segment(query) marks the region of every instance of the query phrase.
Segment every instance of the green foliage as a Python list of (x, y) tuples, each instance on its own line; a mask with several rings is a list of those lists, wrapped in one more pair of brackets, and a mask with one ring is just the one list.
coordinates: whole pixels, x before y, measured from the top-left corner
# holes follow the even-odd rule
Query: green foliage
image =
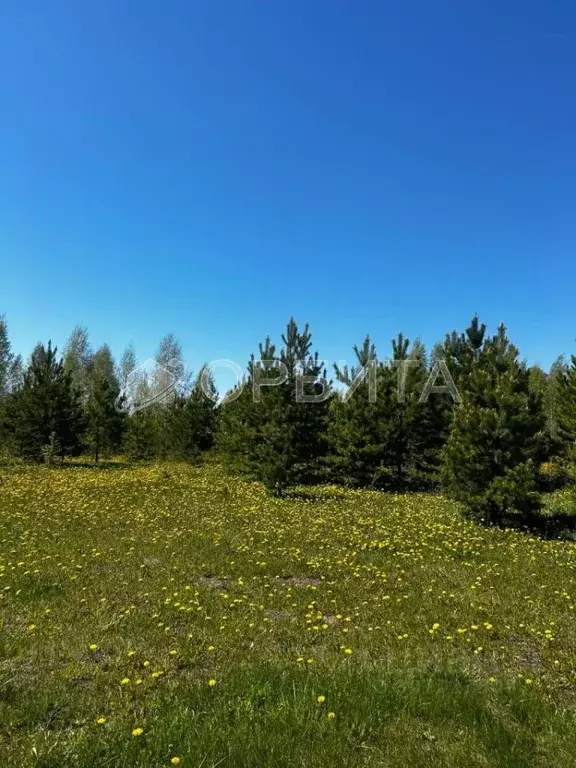
[(50, 467), (61, 462), (62, 449), (55, 432), (52, 432), (50, 436), (49, 441), (46, 445), (42, 447), (42, 456), (44, 464)]
[(325, 453), (325, 432), (329, 401), (327, 397), (315, 402), (304, 399), (319, 398), (329, 391), (318, 353), (312, 351), (312, 339), (308, 324), (301, 331), (291, 318), (282, 337), (283, 343), (278, 356), (269, 336), (259, 348), (259, 361), (252, 357), (248, 367), (248, 375), (240, 395), (223, 403), (219, 441), (219, 446), (231, 465), (249, 473), (277, 495), (281, 495), (288, 485), (314, 482), (321, 477), (323, 457)]
[(57, 445), (61, 456), (75, 454), (80, 450), (83, 426), (83, 417), (78, 397), (72, 386), (70, 373), (65, 370), (62, 360), (57, 358), (57, 349), (52, 347), (50, 341), (46, 347), (39, 344), (33, 352), (30, 364), (24, 375), (23, 385), (8, 397), (5, 410), (5, 425), (10, 445), (17, 455), (36, 461), (43, 461), (45, 447)]
[(468, 373), (460, 379), (463, 390), (463, 404), (455, 411), (451, 432), (443, 452), (443, 478), (446, 490), (455, 499), (463, 503), (471, 515), (486, 522), (500, 522), (504, 516), (517, 513), (526, 514), (538, 508), (537, 469), (546, 456), (545, 414), (541, 395), (530, 386), (530, 374), (525, 364), (519, 360), (518, 351), (509, 341), (504, 327), (500, 326), (497, 333), (491, 338), (484, 340)]
[(572, 355), (570, 366), (563, 366), (559, 371), (556, 378), (556, 414), (559, 437), (562, 443), (564, 456), (572, 463), (576, 462), (576, 355)]
[[(189, 391), (176, 391), (163, 402), (156, 402), (131, 414), (128, 419), (125, 441), (125, 448), (127, 455), (131, 460), (172, 459), (196, 460), (214, 445), (218, 413), (214, 405), (216, 394), (213, 379), (207, 367), (203, 365)], [(156, 386), (165, 387), (165, 384), (156, 382)]]
[(9, 339), (7, 326), (4, 317), (0, 315), (0, 396), (5, 395), (8, 387), (9, 373), (14, 357), (11, 349), (11, 345)]
[(477, 316), (474, 316), (469, 327), (463, 333), (459, 334), (455, 331), (446, 335), (443, 342), (436, 345), (433, 351), (433, 360), (443, 360), (448, 368), (457, 385), (465, 381), (480, 358), (485, 340), (486, 325), (480, 322)]
[(5, 431), (6, 409), (9, 396), (21, 383), (22, 373), (22, 361), (20, 356), (14, 355), (9, 338), (7, 325), (4, 317), (0, 315), (0, 446), (4, 452), (6, 449), (7, 436)]
[(85, 404), (89, 396), (90, 380), (90, 370), (92, 362), (92, 350), (90, 345), (88, 331), (84, 326), (77, 325), (73, 330), (65, 345), (63, 358), (64, 368), (70, 378), (71, 384), (83, 405)]
[[(337, 379), (349, 388), (363, 370), (363, 381), (348, 391), (348, 396), (333, 398), (327, 432), (330, 450), (327, 460), (334, 480), (353, 486), (406, 490), (414, 487), (429, 486), (434, 483), (440, 449), (444, 441), (450, 418), (450, 401), (444, 396), (433, 395), (424, 402), (420, 402), (424, 387), (430, 373), (424, 346), (417, 340), (410, 350), (410, 342), (400, 334), (392, 342), (393, 363), (378, 363), (375, 347), (367, 336), (361, 348), (353, 348), (358, 362), (351, 370), (335, 368)], [(370, 397), (370, 378), (372, 374), (375, 390)], [(373, 365), (373, 374), (368, 372)]]
[(191, 460), (197, 459), (202, 453), (208, 451), (214, 444), (218, 413), (215, 407), (216, 391), (213, 379), (208, 369), (205, 365), (198, 374), (190, 391), (185, 394), (177, 395), (165, 409), (162, 427), (163, 453), (167, 458), (181, 458)]
[(101, 455), (110, 456), (121, 448), (125, 424), (125, 416), (118, 408), (118, 400), (120, 393), (120, 387), (116, 376), (113, 358), (109, 346), (105, 345), (92, 356), (88, 371), (87, 388), (87, 396), (85, 408), (86, 416), (86, 432), (84, 441), (94, 460), (97, 464)]
[(163, 414), (162, 407), (158, 405), (153, 405), (137, 411), (128, 416), (124, 440), (124, 448), (127, 458), (132, 461), (141, 461), (154, 460), (161, 452), (160, 434)]

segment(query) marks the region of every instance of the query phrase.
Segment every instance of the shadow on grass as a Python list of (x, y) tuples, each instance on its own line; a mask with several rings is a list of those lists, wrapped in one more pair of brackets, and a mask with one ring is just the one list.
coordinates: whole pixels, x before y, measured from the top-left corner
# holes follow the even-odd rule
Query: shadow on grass
[(284, 492), (281, 498), (288, 500), (313, 501), (334, 501), (343, 502), (347, 500), (345, 492), (340, 493), (336, 492), (332, 493), (324, 491), (310, 491), (299, 489), (292, 489)]
[(137, 465), (129, 461), (109, 460), (97, 462), (86, 460), (73, 461), (66, 461), (59, 465), (58, 468), (70, 470), (77, 469), (112, 470), (128, 469)]
[(576, 509), (573, 514), (568, 512), (564, 513), (547, 514), (535, 513), (526, 513), (513, 517), (505, 517), (499, 522), (499, 527), (504, 528), (509, 528), (541, 537), (547, 539), (573, 540), (576, 539)]

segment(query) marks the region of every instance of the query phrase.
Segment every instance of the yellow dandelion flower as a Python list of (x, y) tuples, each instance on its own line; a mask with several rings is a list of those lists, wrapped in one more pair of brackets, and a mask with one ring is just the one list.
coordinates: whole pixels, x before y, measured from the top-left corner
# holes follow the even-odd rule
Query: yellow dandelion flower
[(132, 735), (133, 737), (137, 737), (141, 736), (144, 732), (144, 730), (142, 728), (138, 727), (132, 730)]

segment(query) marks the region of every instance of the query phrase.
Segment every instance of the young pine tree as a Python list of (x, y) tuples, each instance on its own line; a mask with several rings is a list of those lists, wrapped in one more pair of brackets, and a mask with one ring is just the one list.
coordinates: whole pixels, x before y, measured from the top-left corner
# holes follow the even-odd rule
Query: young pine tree
[(530, 386), (530, 375), (526, 365), (519, 360), (518, 350), (508, 339), (505, 328), (501, 325), (494, 336), (483, 340), (481, 346), (477, 347), (462, 392), (463, 402), (455, 411), (450, 435), (443, 452), (443, 479), (446, 490), (451, 497), (463, 503), (471, 516), (488, 523), (499, 523), (503, 517), (516, 513), (527, 514), (538, 509), (537, 476), (540, 462), (546, 458), (545, 415), (541, 396)]
[(214, 445), (217, 421), (217, 411), (215, 407), (215, 402), (217, 395), (213, 378), (207, 366), (203, 366), (196, 377), (189, 392), (177, 394), (170, 404), (166, 406), (165, 439), (167, 443), (166, 452), (169, 457), (191, 460), (198, 460), (203, 453), (209, 450)]
[(125, 423), (125, 414), (118, 409), (118, 400), (120, 392), (120, 386), (116, 376), (114, 362), (109, 346), (103, 345), (93, 356), (90, 362), (87, 381), (87, 398), (85, 406), (86, 422), (85, 442), (96, 464), (102, 455), (109, 456), (121, 448)]
[(124, 448), (127, 458), (131, 461), (148, 461), (158, 458), (165, 458), (162, 454), (163, 444), (161, 440), (165, 412), (162, 406), (155, 404), (131, 413), (126, 417), (126, 424), (124, 436)]
[(556, 421), (562, 453), (572, 465), (576, 462), (576, 355), (572, 355), (570, 366), (564, 365), (556, 377), (555, 408)]
[(376, 348), (367, 335), (362, 345), (353, 347), (357, 363), (350, 368), (334, 366), (336, 379), (347, 388), (333, 397), (330, 407), (327, 425), (327, 438), (329, 450), (326, 460), (331, 479), (346, 485), (362, 487), (379, 487), (384, 469), (383, 458), (384, 424), (388, 414), (382, 412), (382, 392), (378, 398), (378, 389), (382, 384), (382, 368), (378, 365)]
[(420, 401), (429, 372), (425, 347), (417, 340), (411, 347), (408, 339), (400, 334), (392, 342), (392, 360), (378, 363), (374, 346), (368, 336), (361, 347), (354, 348), (358, 364), (350, 370), (335, 368), (337, 379), (349, 387), (362, 369), (364, 373), (362, 381), (349, 390), (346, 398), (339, 396), (332, 401), (328, 429), (328, 439), (331, 449), (327, 461), (333, 472), (334, 479), (349, 485), (386, 489), (405, 490), (416, 487), (427, 487), (434, 483), (440, 449), (445, 438), (448, 423), (445, 396), (433, 394), (425, 403)]
[(34, 349), (29, 366), (25, 373), (22, 386), (14, 392), (7, 403), (6, 422), (12, 445), (15, 451), (24, 458), (36, 461), (42, 461), (46, 448), (51, 446), (50, 450), (54, 453), (56, 447), (61, 457), (76, 453), (80, 450), (83, 427), (83, 416), (78, 398), (71, 384), (71, 376), (64, 368), (63, 361), (57, 357), (57, 351), (49, 342), (46, 347), (40, 344)]
[(302, 331), (291, 318), (282, 337), (283, 344), (278, 355), (269, 338), (260, 346), (259, 361), (252, 357), (248, 367), (248, 375), (241, 395), (222, 404), (219, 445), (229, 464), (246, 471), (277, 495), (281, 495), (288, 485), (313, 482), (321, 476), (322, 461), (326, 451), (325, 434), (329, 390), (317, 352), (312, 352), (312, 339), (308, 324)]

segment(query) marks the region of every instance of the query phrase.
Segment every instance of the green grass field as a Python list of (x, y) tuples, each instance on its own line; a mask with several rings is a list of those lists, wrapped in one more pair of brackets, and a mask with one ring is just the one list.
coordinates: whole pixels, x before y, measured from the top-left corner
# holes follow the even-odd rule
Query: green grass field
[(259, 486), (226, 475), (216, 466), (173, 465), (133, 468), (118, 465), (106, 468), (18, 469), (4, 472), (0, 490), (0, 766), (89, 766), (284, 767), (329, 768), (364, 766), (574, 766), (576, 762), (576, 544), (544, 540), (510, 531), (484, 529), (462, 519), (453, 503), (432, 495), (399, 496), (326, 488), (283, 499), (268, 498)]

